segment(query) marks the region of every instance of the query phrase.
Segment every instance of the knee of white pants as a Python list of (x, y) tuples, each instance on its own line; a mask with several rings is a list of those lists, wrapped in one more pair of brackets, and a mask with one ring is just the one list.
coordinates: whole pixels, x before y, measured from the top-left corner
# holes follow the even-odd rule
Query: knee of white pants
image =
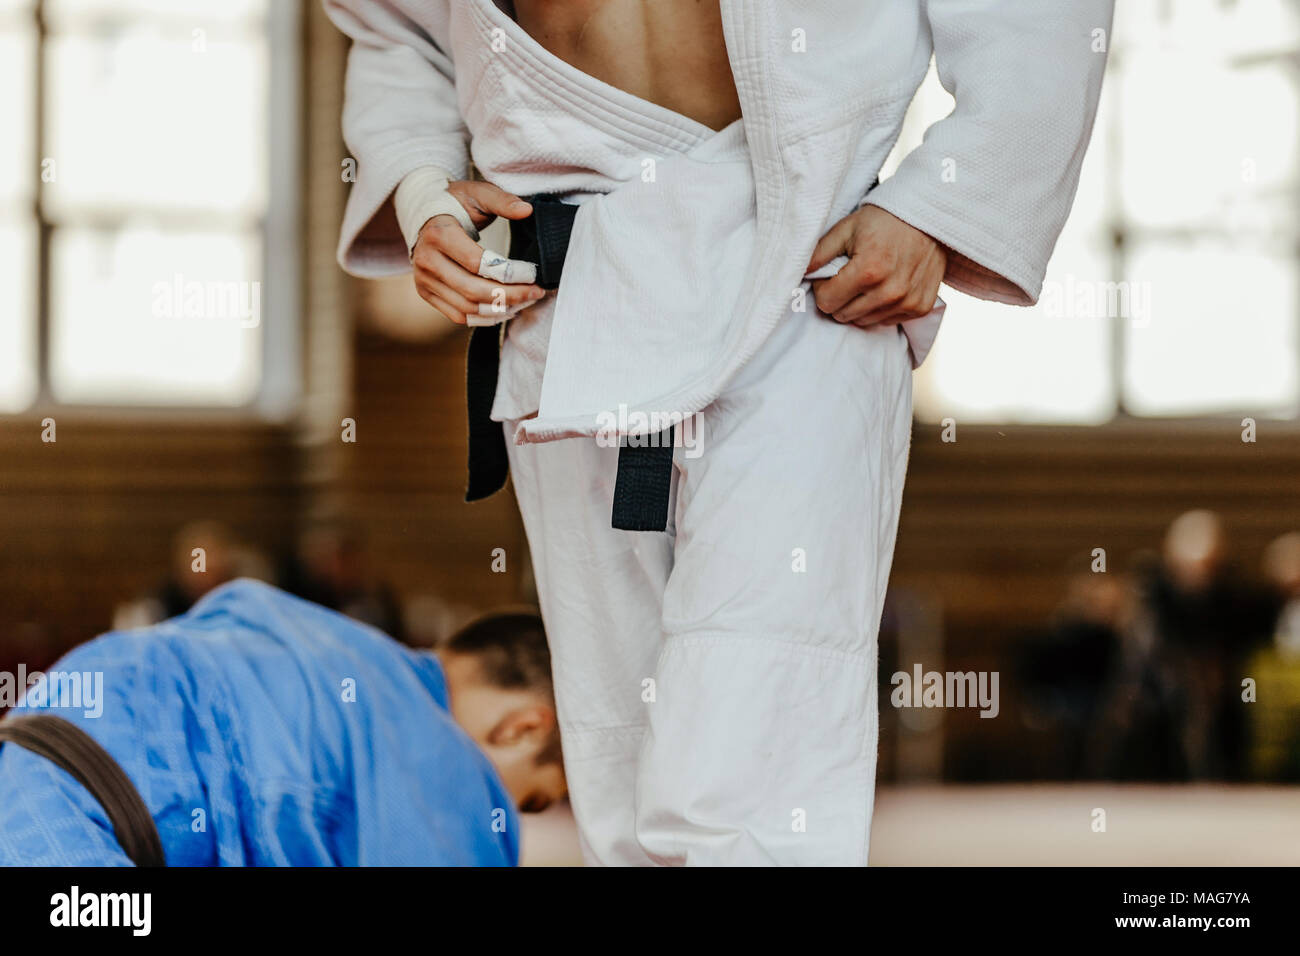
[(852, 654), (750, 634), (707, 633), (670, 637), (660, 660), (653, 703), (649, 704), (649, 728), (637, 773), (637, 841), (656, 862), (701, 865), (865, 865), (873, 798), (877, 733), (875, 652)]

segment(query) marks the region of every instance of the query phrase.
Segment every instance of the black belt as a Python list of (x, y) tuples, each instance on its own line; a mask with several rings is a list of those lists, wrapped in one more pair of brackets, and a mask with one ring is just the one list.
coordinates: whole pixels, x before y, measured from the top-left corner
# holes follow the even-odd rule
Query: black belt
[[(504, 488), (509, 468), (504, 431), (490, 416), (498, 379), (502, 325), (474, 328), (467, 353), (467, 397), (469, 436), (469, 472), (466, 501), (481, 500)], [(634, 448), (621, 439), (611, 521), (613, 528), (636, 531), (666, 531), (671, 483), (674, 433), (672, 428)], [(538, 264), (537, 285), (550, 291), (558, 287), (578, 206), (547, 196), (524, 197), (533, 205), (533, 212), (527, 219), (510, 221), (510, 257)]]
[(9, 742), (43, 757), (73, 776), (103, 807), (118, 841), (126, 855), (139, 867), (166, 867), (162, 843), (152, 816), (130, 779), (110, 754), (76, 724), (51, 714), (34, 714), (26, 716), (12, 716), (0, 724), (0, 745)]

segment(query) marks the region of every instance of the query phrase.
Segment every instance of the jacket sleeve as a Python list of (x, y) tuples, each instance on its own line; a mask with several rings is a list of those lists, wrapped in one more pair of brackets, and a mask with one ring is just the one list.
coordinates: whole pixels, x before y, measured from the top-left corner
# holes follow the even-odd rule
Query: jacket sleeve
[(342, 124), (344, 141), (357, 165), (343, 220), (338, 256), (342, 268), (364, 278), (396, 274), (410, 270), (409, 256), (392, 204), (393, 191), (406, 175), (422, 166), (438, 166), (458, 178), (466, 178), (468, 166), (468, 133), (458, 107), (453, 64), (448, 52), (449, 0), (423, 3), (419, 26), (401, 11), (399, 0), (323, 0), (327, 16), (353, 40), (347, 66)]
[(957, 103), (953, 112), (929, 128), (923, 141), (864, 202), (886, 210), (945, 245), (950, 251), (946, 282), (956, 289), (985, 299), (1027, 306), (1037, 302), (1049, 259), (1071, 207), (1095, 116), (1110, 39), (1114, 0), (922, 0), (930, 27), (939, 79)]

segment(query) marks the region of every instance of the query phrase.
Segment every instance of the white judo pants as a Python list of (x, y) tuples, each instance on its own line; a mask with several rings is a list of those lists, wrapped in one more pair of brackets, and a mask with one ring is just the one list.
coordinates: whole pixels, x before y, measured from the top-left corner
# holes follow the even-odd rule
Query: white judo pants
[(513, 422), (505, 424), (513, 481), (530, 544), (542, 612), (551, 644), (558, 713), (570, 796), (587, 865), (866, 865), (878, 738), (876, 639), (892, 557), (910, 442), (911, 366), (906, 338), (896, 326), (867, 330), (842, 325), (812, 310), (789, 315), (718, 400), (703, 411), (702, 455), (692, 459), (676, 448), (668, 533), (627, 532), (609, 527), (618, 451), (588, 438), (515, 446)]

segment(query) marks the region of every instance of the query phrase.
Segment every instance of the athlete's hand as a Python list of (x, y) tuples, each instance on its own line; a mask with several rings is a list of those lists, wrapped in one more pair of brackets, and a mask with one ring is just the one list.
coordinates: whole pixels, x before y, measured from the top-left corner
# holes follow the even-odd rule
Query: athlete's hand
[(818, 242), (806, 273), (814, 272), (838, 256), (848, 255), (850, 261), (833, 277), (811, 282), (817, 307), (840, 322), (866, 328), (878, 324), (895, 324), (929, 314), (935, 307), (939, 286), (946, 270), (947, 250), (932, 238), (877, 206), (865, 205), (840, 221)]
[[(422, 226), (411, 257), (416, 288), (422, 298), (454, 323), (468, 325), (468, 316), (500, 316), (513, 313), (543, 297), (546, 291), (532, 283), (511, 283), (492, 280), (479, 275), (484, 249), (469, 236), (453, 216), (443, 214), (432, 218)], [(529, 203), (489, 183), (477, 181), (456, 181), (449, 184), (448, 190), (467, 211), (476, 228), (482, 229), (499, 216), (511, 220), (526, 218), (533, 210)]]

